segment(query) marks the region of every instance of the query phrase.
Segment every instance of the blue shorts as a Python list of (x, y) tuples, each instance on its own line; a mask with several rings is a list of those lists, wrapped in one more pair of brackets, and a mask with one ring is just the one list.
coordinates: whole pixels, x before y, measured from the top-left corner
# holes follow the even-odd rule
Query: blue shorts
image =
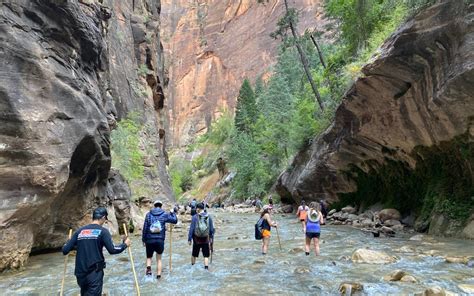
[(317, 238), (321, 237), (320, 236), (320, 233), (310, 233), (306, 232), (306, 237), (310, 239)]

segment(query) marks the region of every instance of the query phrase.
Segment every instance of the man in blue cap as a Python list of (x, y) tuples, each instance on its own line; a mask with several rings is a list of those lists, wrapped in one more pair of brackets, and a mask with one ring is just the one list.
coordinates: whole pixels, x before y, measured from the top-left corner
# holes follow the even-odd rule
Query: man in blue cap
[(130, 241), (126, 236), (121, 244), (117, 246), (113, 243), (110, 232), (102, 226), (106, 222), (108, 213), (104, 207), (98, 207), (93, 212), (92, 218), (93, 220), (91, 224), (84, 226), (76, 231), (68, 242), (63, 246), (62, 251), (65, 256), (75, 247), (77, 251), (75, 266), (75, 273), (77, 282), (81, 289), (81, 295), (102, 295), (102, 290), (104, 273), (103, 270), (106, 266), (104, 257), (102, 252), (104, 245), (110, 254), (118, 254), (124, 251), (130, 245)]

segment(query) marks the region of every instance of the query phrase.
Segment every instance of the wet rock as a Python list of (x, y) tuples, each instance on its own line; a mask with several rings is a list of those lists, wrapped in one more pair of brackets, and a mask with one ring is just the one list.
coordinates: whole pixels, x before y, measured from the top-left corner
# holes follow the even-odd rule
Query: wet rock
[(263, 259), (256, 259), (254, 262), (254, 264), (261, 265), (266, 264), (266, 261)]
[(347, 206), (341, 209), (341, 210), (343, 213), (354, 214), (358, 211), (353, 207), (351, 206)]
[(472, 259), (468, 261), (467, 264), (468, 267), (473, 268), (474, 266), (474, 259)]
[(409, 238), (409, 240), (414, 241), (421, 241), (423, 240), (425, 236), (421, 234), (416, 234), (418, 235), (415, 235)]
[(470, 295), (474, 295), (474, 284), (460, 284), (458, 285), (459, 289), (460, 289), (465, 293), (466, 293)]
[(364, 227), (372, 227), (376, 224), (374, 222), (369, 219), (365, 219), (361, 221), (361, 226)]
[(414, 248), (410, 246), (403, 246), (398, 249), (395, 249), (396, 252), (405, 253), (414, 253), (416, 252), (415, 248)]
[(391, 228), (386, 226), (382, 226), (380, 229), (381, 232), (387, 235), (394, 235), (395, 233), (395, 231)]
[(405, 275), (399, 280), (402, 282), (416, 283), (417, 282), (416, 278), (411, 275)]
[(337, 210), (335, 209), (333, 209), (329, 211), (328, 216), (333, 215), (335, 213), (336, 213)]
[(309, 271), (311, 270), (307, 267), (299, 267), (295, 269), (294, 272), (294, 273), (299, 274), (303, 274), (311, 272)]
[(462, 235), (466, 238), (470, 239), (474, 239), (474, 214), (472, 214), (463, 230), (462, 231)]
[(293, 208), (292, 205), (282, 205), (280, 209), (280, 211), (283, 213), (287, 213), (285, 214), (291, 213), (293, 212)]
[(400, 281), (403, 277), (407, 275), (408, 274), (404, 271), (400, 270), (396, 270), (387, 275), (382, 278), (386, 281)]
[(399, 211), (395, 209), (389, 208), (391, 209), (384, 209), (377, 213), (376, 215), (380, 220), (382, 222), (389, 220), (400, 220), (401, 216)]
[(399, 225), (395, 225), (390, 227), (393, 231), (398, 232), (403, 231), (405, 227), (403, 226), (405, 225), (400, 224)]
[(359, 219), (359, 216), (354, 214), (349, 214), (347, 217), (348, 220), (354, 221)]
[(339, 285), (339, 292), (341, 295), (345, 295), (349, 296), (354, 294), (363, 290), (363, 285), (359, 283), (353, 282), (344, 282)]
[(427, 288), (426, 290), (420, 293), (416, 293), (413, 295), (418, 296), (453, 296), (457, 294), (447, 291), (442, 288), (438, 286), (434, 286), (434, 287)]
[(333, 225), (341, 225), (344, 223), (341, 221), (335, 220), (337, 221), (333, 221), (332, 224)]
[(397, 220), (389, 219), (391, 220), (388, 220), (382, 223), (386, 226), (391, 227), (398, 225), (401, 225), (401, 222)]
[(237, 236), (231, 236), (226, 238), (228, 239), (226, 240), (237, 240), (240, 238)]
[(389, 255), (383, 252), (379, 251), (364, 249), (357, 249), (352, 255), (351, 260), (355, 263), (360, 263), (379, 264), (392, 263), (397, 261), (396, 257), (392, 256)]
[(470, 258), (471, 257), (463, 257), (447, 256), (449, 257), (445, 257), (445, 262), (449, 263), (453, 263), (466, 264), (469, 262)]

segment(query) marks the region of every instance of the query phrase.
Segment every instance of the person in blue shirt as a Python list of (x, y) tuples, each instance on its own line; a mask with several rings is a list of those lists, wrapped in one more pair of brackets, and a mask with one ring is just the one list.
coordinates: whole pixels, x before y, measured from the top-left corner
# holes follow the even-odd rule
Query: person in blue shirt
[(151, 268), (153, 254), (157, 252), (157, 269), (156, 278), (160, 280), (162, 269), (162, 255), (164, 251), (164, 245), (166, 228), (164, 224), (168, 223), (177, 224), (177, 218), (176, 214), (179, 210), (175, 206), (172, 212), (167, 213), (161, 208), (163, 203), (159, 200), (154, 201), (154, 208), (147, 213), (145, 219), (142, 232), (142, 242), (146, 249), (146, 275), (151, 277), (152, 273)]
[(208, 269), (209, 262), (209, 258), (213, 242), (215, 230), (213, 224), (212, 218), (208, 213), (204, 211), (205, 207), (203, 203), (199, 203), (197, 206), (197, 214), (192, 217), (192, 219), (188, 235), (188, 242), (190, 246), (193, 241), (191, 264), (194, 265), (201, 249), (204, 257), (204, 268)]
[(103, 207), (98, 207), (93, 212), (92, 223), (82, 227), (75, 232), (67, 243), (63, 246), (62, 251), (65, 256), (75, 248), (77, 251), (75, 265), (75, 275), (81, 290), (81, 295), (102, 295), (103, 280), (104, 274), (103, 270), (106, 266), (103, 251), (104, 246), (110, 254), (118, 254), (122, 252), (130, 245), (130, 240), (124, 237), (122, 245), (114, 245), (110, 234), (108, 230), (102, 226), (107, 220), (107, 210)]

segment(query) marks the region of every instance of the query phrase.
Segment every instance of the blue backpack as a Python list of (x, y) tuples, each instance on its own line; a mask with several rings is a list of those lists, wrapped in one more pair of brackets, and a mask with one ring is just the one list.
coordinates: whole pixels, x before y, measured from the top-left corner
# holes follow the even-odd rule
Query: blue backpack
[(262, 235), (263, 229), (263, 218), (260, 218), (255, 225), (255, 238), (256, 240), (260, 240), (264, 237)]

